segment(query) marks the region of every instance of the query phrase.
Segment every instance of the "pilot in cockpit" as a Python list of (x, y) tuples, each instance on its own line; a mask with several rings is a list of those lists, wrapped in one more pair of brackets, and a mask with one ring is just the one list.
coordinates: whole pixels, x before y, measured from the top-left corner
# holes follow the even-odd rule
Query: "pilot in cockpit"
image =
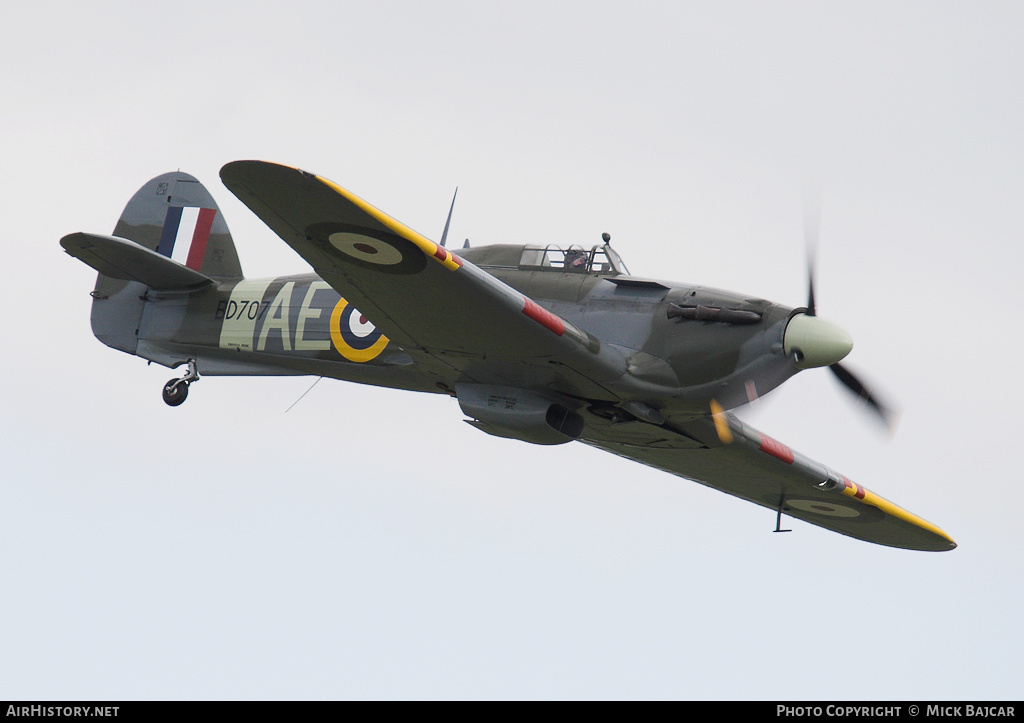
[(586, 267), (588, 254), (582, 249), (570, 249), (566, 251), (564, 261), (564, 269), (572, 271), (586, 271)]

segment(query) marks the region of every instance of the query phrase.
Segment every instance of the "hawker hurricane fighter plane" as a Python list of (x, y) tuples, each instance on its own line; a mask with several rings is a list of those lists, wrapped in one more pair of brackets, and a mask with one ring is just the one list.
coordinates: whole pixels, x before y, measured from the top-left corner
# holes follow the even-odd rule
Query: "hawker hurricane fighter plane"
[(942, 530), (749, 426), (729, 411), (772, 390), (803, 369), (828, 366), (849, 387), (872, 402), (871, 394), (839, 363), (853, 346), (844, 330), (814, 315), (813, 290), (807, 307), (794, 309), (743, 294), (631, 276), (609, 242), (589, 248), (536, 245), (492, 245), (453, 251), (428, 239), (330, 181), (299, 169), (258, 161), (238, 161), (221, 169), (223, 184), (312, 266), (315, 273), (264, 279), (244, 279), (231, 234), (211, 195), (195, 178), (180, 172), (162, 174), (142, 187), (129, 202), (111, 236), (77, 232), (61, 239), (62, 248), (98, 271), (91, 316), (93, 332), (106, 345), (169, 367), (186, 366), (187, 374), (164, 385), (164, 402), (178, 406), (201, 375), (310, 375), (454, 396), (473, 427), (489, 434), (545, 445), (578, 441), (700, 483), (766, 507), (774, 513), (779, 531), (782, 513), (852, 537), (888, 546), (940, 552), (957, 546)]

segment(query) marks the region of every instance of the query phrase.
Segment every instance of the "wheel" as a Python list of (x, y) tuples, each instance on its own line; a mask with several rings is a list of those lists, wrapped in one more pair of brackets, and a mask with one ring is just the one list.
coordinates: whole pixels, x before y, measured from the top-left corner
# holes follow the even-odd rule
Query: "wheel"
[(178, 406), (184, 402), (188, 393), (188, 383), (180, 379), (172, 379), (165, 384), (162, 395), (164, 402), (170, 406)]

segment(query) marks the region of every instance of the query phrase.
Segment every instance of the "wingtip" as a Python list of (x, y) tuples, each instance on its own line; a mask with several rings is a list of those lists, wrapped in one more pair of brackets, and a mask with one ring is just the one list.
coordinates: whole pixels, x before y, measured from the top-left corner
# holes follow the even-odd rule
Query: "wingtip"
[(260, 171), (284, 171), (297, 172), (310, 177), (315, 177), (315, 175), (294, 166), (273, 162), (254, 159), (245, 159), (228, 162), (222, 166), (219, 173), (221, 180), (227, 185), (232, 181), (236, 181)]
[(919, 518), (915, 518), (912, 522), (921, 532), (930, 533), (924, 536), (926, 541), (919, 545), (915, 545), (910, 549), (917, 549), (926, 551), (939, 552), (950, 551), (957, 548), (957, 543), (944, 531), (940, 528)]
[(942, 529), (920, 518), (916, 518), (915, 524), (921, 529), (931, 533), (935, 537), (939, 538), (934, 545), (927, 548), (928, 550), (940, 552), (945, 551), (950, 551), (957, 548), (957, 543)]

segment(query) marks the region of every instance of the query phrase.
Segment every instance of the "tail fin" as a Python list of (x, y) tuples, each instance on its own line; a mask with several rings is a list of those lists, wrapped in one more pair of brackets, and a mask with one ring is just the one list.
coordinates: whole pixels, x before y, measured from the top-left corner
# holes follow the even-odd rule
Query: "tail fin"
[(194, 177), (180, 171), (161, 175), (149, 181), (134, 195), (125, 208), (114, 230), (114, 236), (132, 240), (149, 249), (175, 260), (209, 277), (242, 278), (242, 272), (232, 238), (223, 217), (211, 195)]
[[(114, 230), (113, 236), (131, 240), (147, 249), (172, 259), (205, 276), (223, 279), (242, 278), (242, 273), (235, 246), (225, 221), (210, 193), (193, 176), (180, 172), (171, 172), (153, 178), (139, 189), (127, 204)], [(91, 318), (93, 331), (98, 339), (109, 346), (134, 354), (148, 286), (140, 282), (110, 277), (101, 272), (97, 277)]]

